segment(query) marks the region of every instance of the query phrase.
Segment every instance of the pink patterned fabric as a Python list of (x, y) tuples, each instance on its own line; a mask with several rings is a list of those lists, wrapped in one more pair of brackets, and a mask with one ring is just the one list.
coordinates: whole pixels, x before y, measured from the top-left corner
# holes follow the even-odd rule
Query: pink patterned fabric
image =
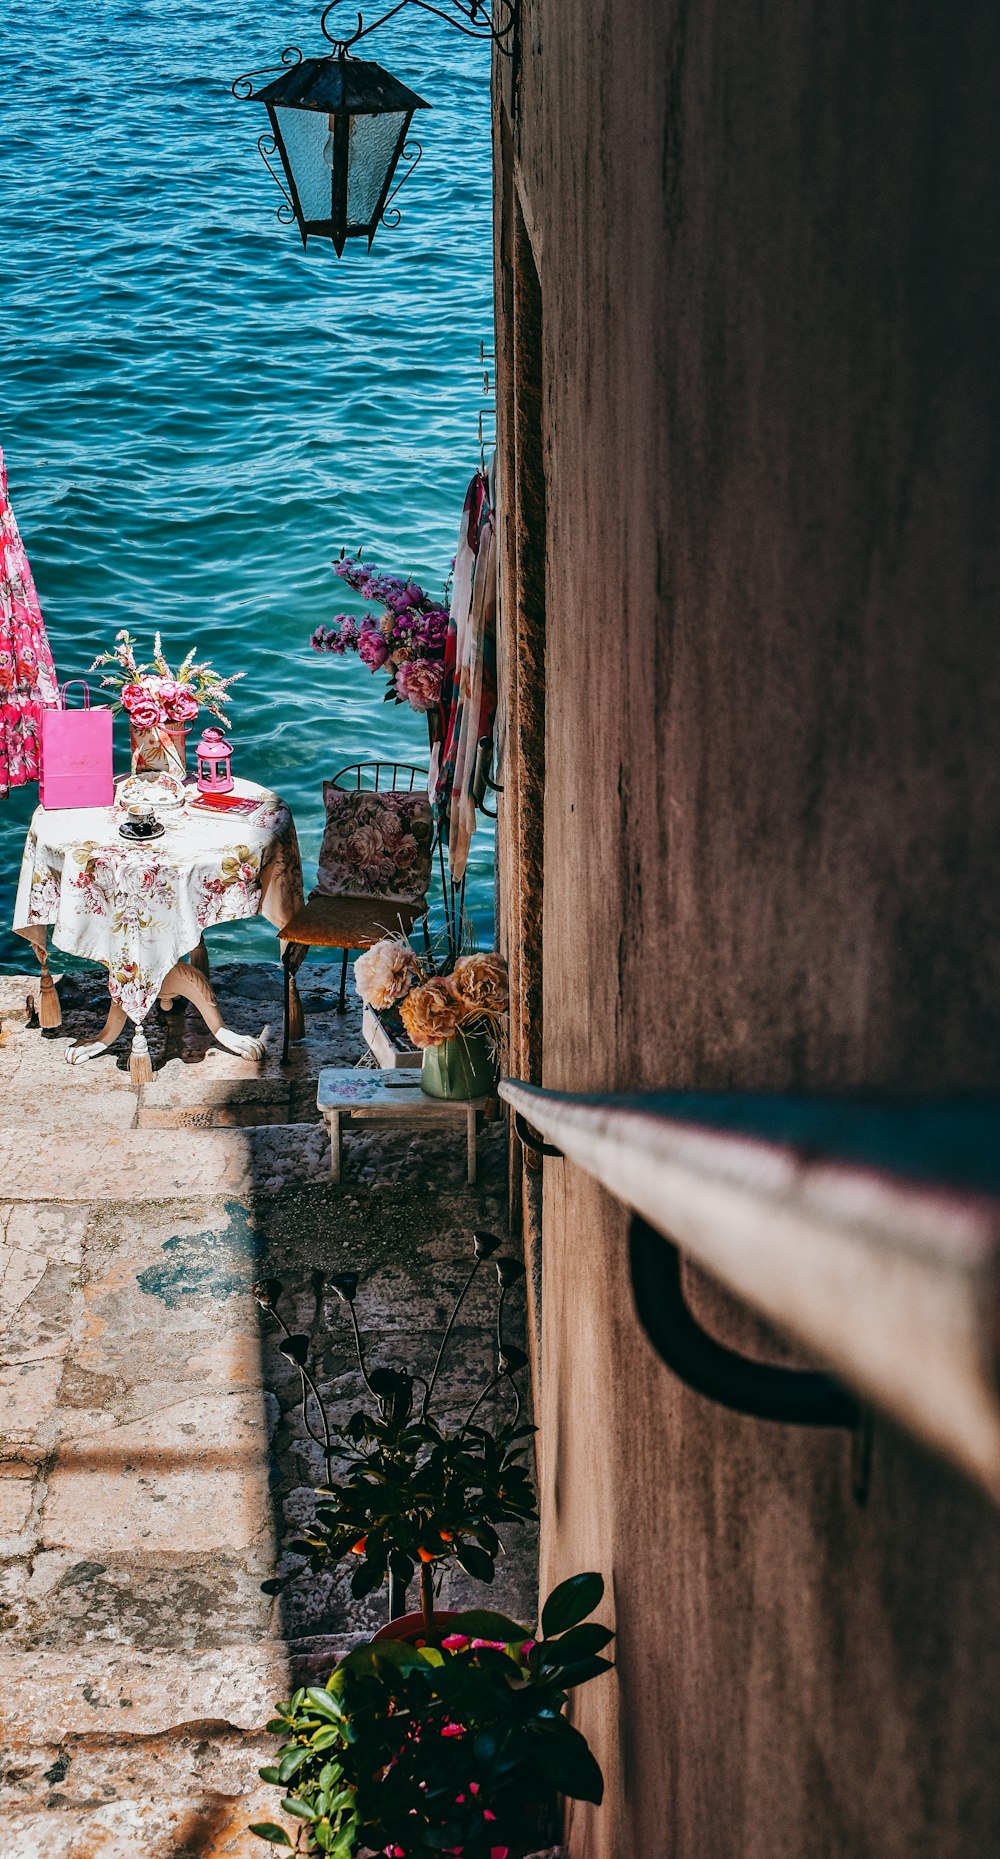
[(0, 449), (0, 798), (13, 787), (38, 778), (40, 718), (41, 708), (58, 703), (56, 675), (32, 576), (8, 496), (6, 470)]
[(431, 881), (432, 809), (425, 793), (396, 790), (345, 790), (328, 780), (323, 787), (327, 821), (319, 858), (317, 887), (312, 895), (342, 895), (357, 898), (381, 898), (414, 903), (422, 902)]

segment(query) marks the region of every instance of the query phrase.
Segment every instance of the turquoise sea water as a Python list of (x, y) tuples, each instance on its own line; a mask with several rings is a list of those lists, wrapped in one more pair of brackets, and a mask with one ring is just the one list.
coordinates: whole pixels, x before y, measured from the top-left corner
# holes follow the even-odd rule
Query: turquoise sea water
[[(60, 678), (80, 676), (122, 625), (150, 644), (158, 626), (171, 661), (194, 645), (223, 672), (246, 671), (233, 714), (234, 768), (283, 792), (295, 811), (309, 887), (322, 827), (321, 780), (347, 761), (382, 756), (427, 760), (425, 720), (381, 701), (385, 683), (355, 661), (313, 654), (309, 634), (337, 610), (363, 610), (330, 569), (343, 544), (440, 592), (454, 550), (465, 487), (478, 461), (477, 414), (484, 401), (478, 345), (492, 346), (488, 51), (413, 7), (365, 42), (358, 54), (377, 59), (434, 106), (418, 118), (424, 158), (399, 195), (402, 225), (349, 245), (343, 258), (276, 222), (278, 194), (255, 148), (266, 114), (229, 94), (233, 77), (276, 62), (287, 42), (320, 53), (319, 6), (270, 0), (88, 0), (88, 5), (5, 0), (2, 54), (4, 89), (0, 160), (6, 254), (0, 328), (0, 439)], [(0, 969), (25, 968), (27, 949), (8, 930), (25, 830), (38, 794), (33, 784), (0, 801)], [(491, 934), (492, 842), (481, 829), (470, 866), (470, 904), (482, 940)], [(216, 954), (274, 957), (274, 932), (263, 921), (212, 931)], [(116, 761), (127, 765), (127, 729), (116, 722)]]

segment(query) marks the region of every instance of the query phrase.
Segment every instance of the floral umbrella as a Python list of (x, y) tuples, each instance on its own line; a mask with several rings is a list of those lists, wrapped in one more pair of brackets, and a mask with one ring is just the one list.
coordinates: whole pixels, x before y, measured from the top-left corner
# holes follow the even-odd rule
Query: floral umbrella
[(38, 778), (40, 709), (58, 703), (56, 675), (33, 579), (8, 496), (6, 468), (0, 448), (0, 797), (11, 788)]

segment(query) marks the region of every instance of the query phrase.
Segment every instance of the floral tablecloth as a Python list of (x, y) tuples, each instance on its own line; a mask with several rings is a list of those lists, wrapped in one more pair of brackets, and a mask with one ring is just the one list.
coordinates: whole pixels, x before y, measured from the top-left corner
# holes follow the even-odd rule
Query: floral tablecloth
[(302, 870), (295, 828), (289, 808), (278, 796), (247, 781), (236, 781), (235, 794), (254, 803), (251, 813), (208, 813), (187, 803), (178, 818), (164, 818), (165, 834), (147, 843), (130, 843), (118, 836), (123, 814), (111, 808), (35, 811), (27, 837), (15, 905), (13, 929), (44, 950), (49, 929), (58, 949), (102, 964), (107, 967), (110, 995), (139, 1024), (152, 1008), (165, 977), (180, 958), (196, 949), (206, 927), (262, 914), (280, 930), (303, 902)]

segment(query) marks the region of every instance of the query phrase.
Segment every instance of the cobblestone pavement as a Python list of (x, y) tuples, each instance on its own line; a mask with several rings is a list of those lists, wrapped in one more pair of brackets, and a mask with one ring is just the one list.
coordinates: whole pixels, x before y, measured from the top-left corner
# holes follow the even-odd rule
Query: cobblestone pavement
[[(347, 1133), (344, 1186), (330, 1184), (328, 1143), (314, 1105), (319, 1065), (354, 1062), (362, 1050), (357, 1010), (335, 1014), (336, 971), (311, 964), (302, 976), (308, 1038), (280, 1068), (280, 974), (276, 966), (232, 964), (214, 976), (231, 1027), (270, 1035), (266, 1060), (247, 1064), (215, 1048), (190, 1010), (153, 1026), (154, 1083), (134, 1094), (124, 1049), (74, 1070), (64, 1063), (65, 1042), (103, 1022), (100, 977), (76, 974), (63, 980), (64, 1026), (44, 1037), (25, 1012), (38, 978), (0, 977), (0, 1846), (3, 1859), (207, 1859), (267, 1851), (245, 1828), (276, 1799), (255, 1774), (273, 1746), (262, 1730), (273, 1702), (304, 1676), (323, 1676), (336, 1654), (384, 1618), (385, 1596), (348, 1604), (343, 1578), (301, 1585), (276, 1602), (259, 1591), (308, 1513), (320, 1467), (297, 1410), (298, 1375), (277, 1350), (249, 1293), (253, 1278), (271, 1273), (284, 1283), (287, 1320), (313, 1336), (321, 1384), (350, 1413), (362, 1390), (344, 1309), (326, 1288), (327, 1273), (352, 1266), (363, 1274), (357, 1306), (375, 1364), (399, 1359), (426, 1372), (469, 1255), (473, 1226), (503, 1231), (505, 1160), (502, 1126), (488, 1126), (480, 1138), (480, 1185), (466, 1187), (463, 1134)], [(449, 1391), (461, 1412), (488, 1372), (490, 1290), (485, 1273), (456, 1332)], [(491, 1598), (519, 1618), (534, 1617), (533, 1533), (514, 1531)], [(459, 1606), (485, 1592), (462, 1580), (442, 1600)]]

